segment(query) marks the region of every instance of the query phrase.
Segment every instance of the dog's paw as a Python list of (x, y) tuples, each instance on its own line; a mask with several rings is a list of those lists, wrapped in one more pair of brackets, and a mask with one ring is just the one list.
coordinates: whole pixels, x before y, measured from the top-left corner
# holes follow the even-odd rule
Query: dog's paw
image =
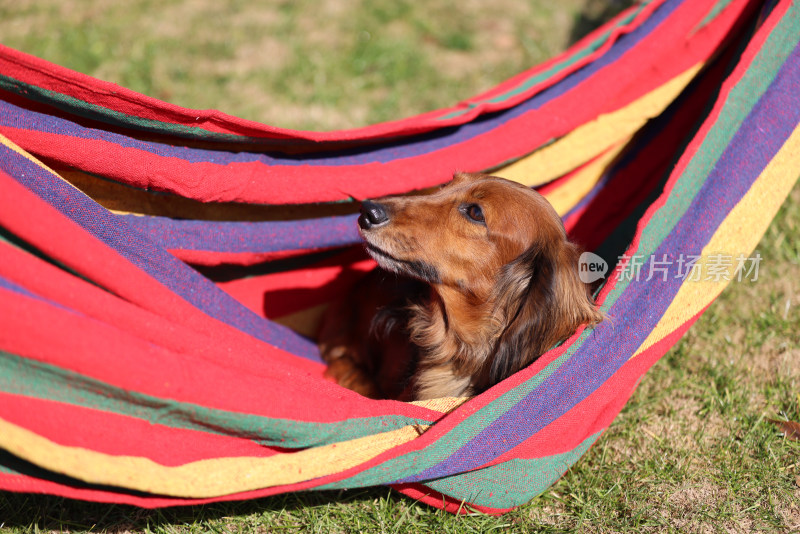
[(335, 350), (330, 352), (337, 355), (337, 357), (327, 360), (329, 364), (324, 373), (324, 377), (333, 381), (341, 386), (354, 391), (364, 396), (371, 398), (380, 398), (381, 395), (378, 387), (366, 372), (355, 362), (348, 355), (345, 347), (341, 351)]

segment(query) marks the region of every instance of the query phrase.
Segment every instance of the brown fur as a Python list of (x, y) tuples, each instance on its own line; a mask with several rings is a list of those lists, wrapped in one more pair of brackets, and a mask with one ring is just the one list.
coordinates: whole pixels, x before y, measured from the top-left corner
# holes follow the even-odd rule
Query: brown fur
[[(362, 208), (361, 229), (368, 251), (382, 267), (366, 277), (350, 298), (331, 307), (320, 334), (320, 349), (329, 366), (326, 374), (344, 386), (368, 396), (414, 400), (478, 394), (525, 367), (557, 343), (569, 337), (581, 324), (595, 324), (604, 319), (591, 300), (588, 288), (578, 277), (579, 248), (569, 242), (559, 216), (540, 194), (517, 183), (486, 175), (458, 173), (447, 186), (423, 196), (385, 198)], [(378, 224), (370, 218), (369, 210), (377, 212)]]

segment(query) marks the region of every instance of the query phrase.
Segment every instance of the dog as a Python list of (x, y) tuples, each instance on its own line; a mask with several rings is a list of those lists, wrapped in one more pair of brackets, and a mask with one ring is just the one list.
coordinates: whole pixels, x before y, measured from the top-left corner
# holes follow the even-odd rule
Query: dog
[(591, 298), (590, 288), (578, 278), (580, 248), (569, 241), (559, 215), (541, 194), (516, 182), (482, 174), (457, 172), (450, 183), (426, 195), (390, 197), (362, 203), (358, 224), (368, 253), (379, 265), (359, 283), (349, 297), (331, 306), (324, 317), (318, 340), (321, 354), (328, 365), (325, 376), (345, 387), (372, 398), (391, 398), (408, 401), (447, 397), (466, 397), (478, 394), (524, 368), (583, 325), (596, 325), (604, 319)]

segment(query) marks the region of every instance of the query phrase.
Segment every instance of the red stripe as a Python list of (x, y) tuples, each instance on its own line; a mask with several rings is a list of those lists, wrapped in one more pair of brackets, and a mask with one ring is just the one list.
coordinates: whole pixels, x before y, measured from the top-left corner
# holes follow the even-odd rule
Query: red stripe
[(588, 437), (605, 430), (624, 406), (634, 391), (644, 373), (674, 345), (706, 310), (708, 305), (675, 330), (627, 362), (604, 384), (562, 416), (519, 445), (494, 459), (489, 465), (495, 465), (512, 459), (529, 458), (540, 458), (560, 454), (574, 450)]
[[(185, 332), (213, 334), (219, 345), (235, 350), (237, 354), (270, 353), (274, 361), (287, 365), (300, 365), (306, 371), (315, 368), (299, 363), (301, 359), (278, 350), (202, 312), (132, 264), (117, 252), (100, 241), (5, 173), (0, 173), (0, 224), (12, 234), (111, 293), (151, 314), (139, 320), (146, 322), (157, 318), (168, 323), (171, 328), (180, 327)], [(24, 285), (48, 284), (45, 278), (32, 276), (20, 263), (13, 269), (10, 264), (4, 267), (10, 278)], [(84, 306), (90, 305), (90, 300), (103, 298), (101, 289), (87, 286), (86, 295), (65, 295), (56, 284), (49, 284), (49, 289)], [(25, 259), (23, 254), (16, 254), (14, 260), (48, 271), (49, 275), (57, 276), (56, 271), (47, 267), (45, 262), (35, 263)], [(69, 275), (62, 273), (60, 279), (70, 279)], [(118, 298), (112, 306), (122, 306)], [(141, 330), (133, 333), (146, 337)], [(186, 333), (183, 338), (192, 338)], [(121, 320), (120, 325), (127, 324)]]
[(411, 483), (413, 484), (399, 484), (390, 486), (395, 490), (415, 500), (446, 511), (450, 513), (465, 515), (477, 511), (488, 515), (499, 516), (513, 509), (509, 508), (500, 509), (476, 505), (468, 502), (463, 502), (446, 495), (433, 490), (421, 484)]
[[(323, 367), (270, 346), (203, 314), (150, 278), (4, 174), (0, 173), (0, 224), (19, 237), (101, 285), (108, 287), (125, 298), (119, 299), (6, 245), (2, 270), (5, 276), (46, 297), (88, 314), (84, 317), (9, 291), (0, 291), (5, 304), (0, 307), (0, 346), (13, 353), (41, 360), (97, 379), (113, 385), (151, 395), (222, 409), (306, 421), (330, 422), (353, 418), (396, 414), (434, 420), (440, 413), (404, 403), (389, 401), (371, 401), (320, 378)], [(330, 410), (319, 410), (319, 405), (331, 406)]]
[[(534, 458), (544, 456), (543, 451), (548, 455), (564, 453), (573, 450), (589, 436), (606, 428), (622, 407), (642, 374), (665, 352), (670, 348), (702, 313), (702, 311), (675, 331), (623, 366), (610, 380), (564, 415), (515, 448), (482, 467), (493, 465), (515, 458)], [(557, 349), (546, 354), (528, 368), (514, 375), (483, 394), (472, 399), (453, 412), (445, 416), (427, 431), (414, 440), (394, 448), (342, 474), (344, 479), (379, 465), (386, 461), (415, 451), (424, 453), (424, 448), (435, 443), (456, 426), (487, 404), (530, 378), (567, 349), (568, 342)], [(570, 427), (566, 422), (576, 422)], [(579, 336), (581, 332), (577, 332), (573, 339)], [(542, 434), (549, 437), (541, 439)]]
[[(435, 433), (431, 431), (423, 435), (421, 438), (425, 438), (427, 434), (431, 434)], [(3, 475), (2, 479), (4, 480), (7, 478), (9, 478), (5, 475)], [(693, 153), (694, 152), (690, 150), (686, 152), (689, 154)], [(437, 425), (431, 430), (435, 430), (439, 425)], [(397, 454), (397, 450), (393, 451), (389, 451), (394, 453)], [(294, 487), (299, 487), (304, 485), (297, 485)], [(3, 210), (1, 208), (0, 210), (0, 214), (1, 214)], [(652, 216), (652, 210), (650, 213), (650, 216)], [(640, 355), (639, 358), (640, 358), (645, 355)], [(308, 483), (303, 484), (306, 485), (308, 485)], [(676, 175), (673, 175), (673, 179), (674, 177)], [(473, 405), (473, 407), (475, 406), (477, 405)], [(459, 412), (461, 411), (460, 409)], [(414, 440), (417, 441), (419, 440)], [(257, 492), (252, 492), (255, 493)]]
[(282, 260), (325, 251), (330, 249), (300, 249), (265, 252), (223, 252), (203, 250), (179, 249), (167, 249), (170, 253), (185, 263), (198, 266), (213, 266), (226, 265), (249, 266), (273, 261)]
[[(583, 245), (588, 250), (594, 250), (629, 216), (632, 210), (642, 205), (669, 170), (675, 156), (688, 139), (687, 134), (703, 113), (725, 76), (730, 62), (738, 51), (729, 45), (723, 56), (718, 58), (706, 72), (701, 73), (699, 83), (691, 89), (691, 94), (681, 103), (680, 110), (672, 115), (667, 126), (641, 150), (634, 160), (616, 173), (613, 180), (603, 188), (595, 198), (580, 210), (572, 214), (565, 222), (572, 238)], [(749, 21), (744, 16), (732, 33), (739, 34)]]
[[(713, 108), (696, 134), (683, 151), (681, 157), (673, 170), (664, 187), (662, 194), (650, 206), (638, 222), (637, 230), (631, 243), (627, 248), (625, 254), (629, 256), (634, 254), (638, 248), (644, 229), (648, 226), (655, 215), (668, 201), (675, 186), (700, 148), (709, 132), (714, 126), (727, 102), (728, 97), (731, 91), (739, 82), (746, 73), (748, 68), (754, 59), (762, 50), (763, 45), (776, 25), (780, 22), (792, 3), (787, 1), (780, 2), (776, 5), (767, 19), (750, 40), (733, 72), (722, 82), (716, 101)], [(612, 272), (607, 282), (596, 300), (601, 306), (606, 297), (614, 288), (619, 278), (618, 273), (622, 271), (618, 269)], [(749, 6), (748, 14), (752, 16), (758, 6)]]
[[(244, 353), (267, 353), (276, 349), (244, 334), (238, 336), (236, 342), (219, 332), (189, 328), (161, 315), (131, 303), (52, 265), (47, 262), (26, 253), (4, 242), (0, 242), (0, 252), (4, 260), (0, 264), (0, 276), (17, 283), (32, 292), (92, 319), (123, 330), (147, 343), (155, 344), (168, 350), (205, 356), (211, 359), (220, 346), (226, 349), (215, 357), (229, 359), (227, 347), (236, 347)], [(296, 370), (319, 375), (321, 366), (315, 362), (279, 352), (270, 357), (285, 365), (296, 365)], [(62, 312), (54, 309), (52, 313), (57, 314)]]
[(72, 486), (65, 480), (61, 482), (40, 479), (27, 475), (16, 475), (0, 473), (0, 489), (13, 492), (57, 495), (68, 498), (95, 502), (125, 504), (146, 508), (157, 508), (171, 506), (181, 506), (260, 498), (295, 490), (289, 490), (274, 488), (270, 488), (205, 499), (184, 499), (171, 497), (140, 495), (117, 492), (83, 486), (77, 480)]
[[(400, 120), (344, 131), (322, 132), (307, 132), (282, 129), (238, 118), (213, 110), (192, 110), (157, 100), (112, 83), (106, 82), (0, 45), (0, 71), (22, 82), (69, 96), (88, 103), (137, 117), (179, 125), (183, 125), (218, 133), (277, 139), (304, 139), (316, 142), (375, 139), (415, 134), (447, 126), (463, 124), (481, 112), (509, 108), (545, 87), (551, 85), (605, 53), (619, 35), (638, 27), (664, 0), (658, 0), (647, 6), (636, 20), (614, 32), (602, 48), (553, 77), (525, 91), (515, 98), (498, 104), (484, 105), (456, 118), (448, 120), (438, 119), (470, 104), (512, 90), (527, 79), (566, 59), (573, 52), (567, 51), (500, 84), (490, 91), (476, 96), (460, 105)], [(580, 41), (574, 48), (580, 48), (594, 40), (635, 7), (630, 9)]]
[(256, 276), (218, 283), (220, 287), (253, 311), (268, 318), (277, 318), (330, 302), (346, 294), (355, 282), (376, 266), (374, 260), (364, 258), (365, 253), (359, 248), (319, 263), (313, 267), (260, 276)]
[(398, 415), (434, 420), (442, 414), (398, 401), (372, 401), (320, 378), (320, 372), (314, 373), (274, 361), (275, 350), (265, 346), (264, 350), (240, 352), (237, 348), (216, 343), (212, 337), (207, 338), (208, 347), (191, 350), (194, 340), (188, 341), (186, 351), (172, 351), (136, 336), (122, 328), (67, 312), (43, 302), (0, 289), (0, 325), (0, 349), (78, 373), (117, 387), (160, 398), (197, 404), (209, 408), (305, 422), (333, 422), (373, 416)]
[[(465, 114), (457, 116), (459, 120), (464, 118), (473, 119), (479, 115), (499, 111), (513, 107), (559, 82), (602, 56), (612, 47), (619, 37), (636, 29), (652, 15), (652, 13), (667, 0), (657, 0), (644, 7), (637, 17), (626, 25), (613, 30), (604, 44), (595, 51), (544, 80), (515, 95), (496, 103), (484, 102), (514, 90), (531, 78), (566, 60), (578, 50), (587, 46), (597, 39), (619, 20), (628, 16), (630, 12), (640, 8), (640, 6), (632, 6), (607, 23), (586, 36), (572, 46), (569, 50), (515, 76), (487, 91), (467, 100), (455, 108), (441, 111), (442, 117), (461, 109), (470, 109)], [(440, 120), (439, 125), (450, 125), (450, 121)]]
[[(507, 161), (525, 154), (550, 139), (557, 138), (602, 113), (618, 109), (708, 57), (725, 36), (745, 5), (741, 0), (726, 9), (713, 23), (687, 38), (708, 8), (707, 2), (685, 2), (673, 15), (635, 48), (587, 82), (542, 106), (504, 124), (491, 132), (435, 152), (384, 164), (375, 163), (349, 167), (268, 167), (256, 162), (219, 165), (208, 163), (188, 163), (97, 140), (87, 140), (5, 127), (0, 131), (31, 152), (66, 165), (112, 178), (136, 187), (165, 191), (204, 201), (231, 201), (273, 204), (320, 202), (379, 196), (432, 186), (447, 180), (455, 169), (478, 170), (496, 166), (498, 161)], [(204, 175), (203, 184), (197, 184), (193, 177)], [(664, 43), (675, 43), (675, 48), (667, 48)], [(627, 84), (620, 84), (620, 80), (632, 80)]]
[[(268, 166), (259, 162), (236, 162), (221, 164), (206, 162), (192, 163), (176, 158), (162, 157), (147, 151), (121, 146), (104, 140), (77, 138), (71, 136), (0, 126), (0, 132), (30, 153), (63, 166), (77, 168), (87, 173), (100, 175), (139, 189), (169, 192), (187, 198), (209, 202), (244, 202), (270, 205), (327, 202), (378, 197), (432, 186), (448, 181), (458, 166), (446, 161), (440, 162), (429, 172), (420, 172), (426, 163), (415, 158), (411, 160), (395, 161), (387, 164), (373, 163), (356, 166), (323, 167), (315, 166)], [(491, 158), (484, 157), (482, 164), (487, 167)], [(435, 154), (424, 156), (425, 160), (435, 158)], [(402, 161), (415, 161), (411, 165)], [(442, 159), (460, 160), (456, 157)]]
[(261, 445), (243, 437), (225, 436), (209, 432), (170, 427), (134, 417), (47, 400), (0, 392), (0, 416), (7, 421), (31, 431), (61, 446), (76, 447), (114, 456), (125, 455), (148, 458), (164, 466), (176, 466), (196, 461), (215, 458), (254, 457), (260, 458), (272, 456), (282, 450)]
[[(198, 499), (184, 499), (159, 496), (145, 496), (116, 493), (105, 490), (72, 486), (62, 483), (39, 479), (25, 475), (16, 475), (0, 473), (0, 490), (28, 493), (47, 494), (94, 502), (126, 504), (150, 509), (171, 506), (181, 506), (260, 498), (286, 492), (286, 490), (265, 489), (214, 498)], [(500, 515), (513, 509), (497, 509), (472, 505), (465, 506), (451, 498), (442, 495), (421, 485), (405, 485), (392, 488), (418, 501), (449, 512), (466, 514), (473, 510), (477, 510), (488, 515)]]

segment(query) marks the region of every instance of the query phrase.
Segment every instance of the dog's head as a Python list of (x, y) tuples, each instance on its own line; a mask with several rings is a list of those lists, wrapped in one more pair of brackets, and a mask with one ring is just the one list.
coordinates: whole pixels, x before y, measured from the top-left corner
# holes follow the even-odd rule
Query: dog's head
[(517, 183), (499, 178), (476, 174), (458, 173), (452, 181), (437, 191), (427, 195), (396, 197), (363, 202), (359, 224), (369, 252), (383, 268), (420, 279), (429, 283), (457, 288), (465, 293), (483, 297), (492, 288), (501, 269), (531, 248), (565, 240), (565, 232), (557, 213), (540, 194)]
[(528, 187), (500, 178), (477, 174), (458, 173), (451, 182), (435, 192), (425, 195), (387, 198), (363, 203), (359, 223), (369, 254), (385, 269), (417, 278), (431, 284), (443, 301), (455, 329), (461, 327), (468, 338), (470, 330), (480, 331), (489, 350), (480, 366), (489, 385), (520, 369), (556, 343), (566, 338), (582, 324), (599, 322), (602, 317), (593, 305), (587, 287), (578, 277), (579, 249), (568, 241), (561, 219), (544, 197)]

